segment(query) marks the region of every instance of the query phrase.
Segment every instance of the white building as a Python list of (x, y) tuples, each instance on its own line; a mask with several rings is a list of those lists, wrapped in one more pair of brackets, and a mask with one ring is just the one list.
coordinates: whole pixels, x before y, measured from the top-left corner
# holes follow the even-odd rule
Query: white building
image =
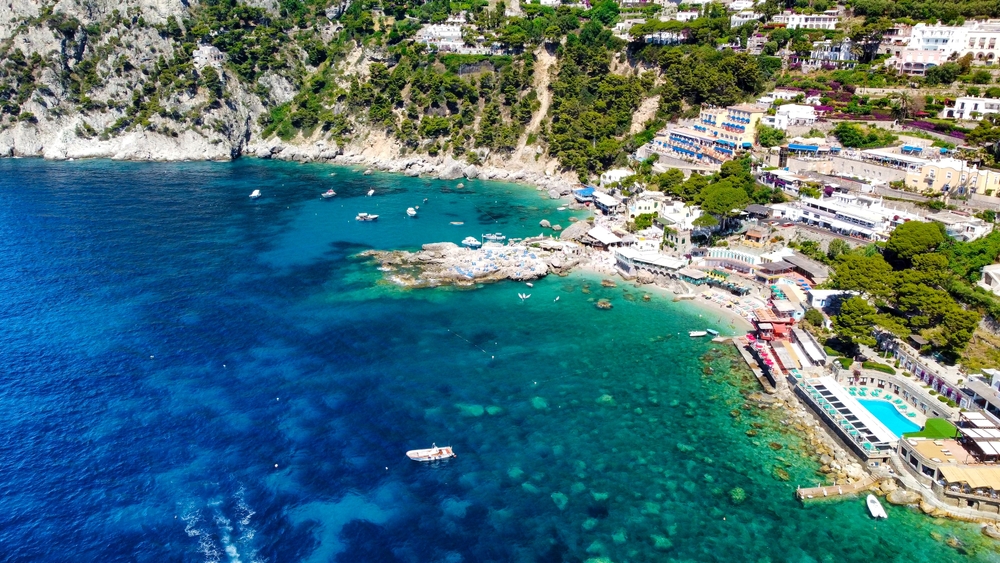
[(992, 232), (994, 225), (975, 217), (947, 211), (942, 211), (926, 217), (931, 221), (943, 224), (948, 235), (960, 241), (969, 242), (983, 237)]
[(738, 27), (747, 23), (759, 21), (763, 16), (762, 14), (751, 11), (742, 11), (731, 15), (730, 22), (731, 27)]
[(211, 66), (217, 69), (221, 69), (226, 57), (226, 55), (213, 45), (200, 45), (192, 54), (192, 59), (196, 68), (200, 69), (206, 66)]
[(808, 63), (810, 67), (818, 68), (824, 65), (833, 66), (839, 68), (851, 68), (856, 64), (857, 58), (853, 50), (853, 42), (849, 39), (845, 38), (840, 41), (827, 40), (814, 42), (812, 50), (810, 51)]
[[(892, 42), (888, 51), (894, 55), (886, 61), (887, 65), (907, 74), (922, 75), (929, 68), (943, 64), (953, 57), (959, 57), (971, 54), (975, 63), (990, 64), (1000, 59), (1000, 21), (990, 20), (988, 21), (971, 21), (962, 26), (949, 26), (937, 24), (929, 25), (922, 23), (913, 26), (908, 37)], [(905, 46), (900, 48), (899, 44), (905, 41)]]
[(1000, 113), (1000, 99), (964, 96), (957, 97), (953, 107), (947, 107), (940, 112), (939, 117), (946, 118), (953, 118), (961, 120), (980, 120), (986, 115), (991, 114)]
[(629, 19), (617, 23), (613, 29), (613, 34), (614, 36), (626, 41), (630, 40), (630, 31), (632, 27), (646, 23), (646, 19)]
[(600, 185), (602, 188), (609, 185), (622, 182), (624, 179), (635, 174), (632, 170), (620, 168), (618, 169), (611, 169), (601, 174), (600, 179)]
[(660, 192), (646, 191), (633, 198), (627, 205), (629, 219), (635, 219), (638, 215), (654, 213), (658, 214), (666, 209), (665, 205), (669, 204), (667, 195)]
[(776, 110), (776, 115), (785, 116), (788, 121), (788, 125), (810, 125), (815, 123), (817, 119), (817, 115), (813, 106), (796, 104), (787, 104), (779, 106)]
[(690, 21), (699, 18), (699, 11), (677, 11), (674, 15), (673, 19), (677, 21), (684, 22)]
[(728, 10), (734, 12), (739, 12), (749, 10), (757, 3), (752, 0), (735, 0), (729, 3), (727, 7)]
[(807, 15), (788, 12), (776, 15), (772, 19), (773, 23), (781, 24), (785, 24), (787, 29), (813, 29), (834, 30), (839, 22), (840, 17), (835, 10), (817, 14)]
[(462, 26), (460, 23), (448, 23), (430, 24), (425, 25), (418, 30), (415, 35), (415, 40), (430, 47), (435, 47), (440, 50), (445, 51), (456, 51), (462, 48), (464, 45)]
[(791, 221), (797, 221), (824, 228), (845, 235), (866, 240), (886, 240), (897, 225), (910, 220), (924, 220), (920, 216), (903, 210), (886, 207), (880, 197), (840, 193), (835, 193), (829, 198), (803, 198), (796, 202), (776, 204), (772, 207), (776, 216)]
[(766, 105), (770, 105), (779, 100), (786, 101), (791, 101), (795, 99), (799, 96), (805, 96), (805, 92), (800, 89), (794, 89), (776, 88), (776, 89), (758, 99), (758, 104)]
[(762, 117), (760, 123), (773, 128), (785, 131), (789, 125), (789, 119), (787, 115), (777, 115), (766, 115)]
[(1000, 264), (992, 264), (994, 265), (985, 266), (982, 270), (982, 278), (977, 285), (997, 295), (1000, 295)]

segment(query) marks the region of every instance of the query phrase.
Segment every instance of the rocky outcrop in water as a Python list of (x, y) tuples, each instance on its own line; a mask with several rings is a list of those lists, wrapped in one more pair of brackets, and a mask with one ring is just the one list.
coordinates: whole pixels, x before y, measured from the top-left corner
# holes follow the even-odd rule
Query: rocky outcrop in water
[(470, 249), (448, 242), (425, 244), (419, 252), (395, 251), (366, 251), (360, 255), (375, 258), (388, 279), (394, 283), (408, 287), (433, 287), (443, 285), (473, 285), (477, 283), (505, 280), (528, 281), (570, 269), (581, 260), (580, 248), (574, 244), (546, 239), (534, 239), (521, 244), (507, 245), (496, 243), (487, 243), (478, 249)]

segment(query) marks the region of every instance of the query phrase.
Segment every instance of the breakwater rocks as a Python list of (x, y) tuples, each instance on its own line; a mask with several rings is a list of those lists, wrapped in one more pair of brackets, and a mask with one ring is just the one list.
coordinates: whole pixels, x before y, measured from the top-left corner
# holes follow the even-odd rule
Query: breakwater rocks
[(360, 254), (377, 260), (388, 281), (407, 287), (434, 287), (444, 285), (466, 285), (503, 280), (529, 281), (543, 277), (549, 274), (566, 272), (583, 260), (582, 249), (574, 243), (543, 238), (527, 240), (517, 244), (486, 243), (479, 249), (466, 248), (449, 242), (426, 244), (418, 252), (370, 250)]

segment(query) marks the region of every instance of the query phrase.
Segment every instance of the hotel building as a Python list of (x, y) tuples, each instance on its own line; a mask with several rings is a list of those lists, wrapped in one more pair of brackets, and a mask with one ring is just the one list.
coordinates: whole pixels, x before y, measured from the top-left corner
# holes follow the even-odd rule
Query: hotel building
[(689, 126), (671, 128), (657, 135), (648, 147), (654, 152), (693, 161), (704, 162), (710, 164), (719, 164), (733, 158), (738, 151), (750, 148), (754, 145), (757, 125), (765, 114), (765, 109), (757, 106), (743, 104), (726, 108), (704, 108), (696, 122)]

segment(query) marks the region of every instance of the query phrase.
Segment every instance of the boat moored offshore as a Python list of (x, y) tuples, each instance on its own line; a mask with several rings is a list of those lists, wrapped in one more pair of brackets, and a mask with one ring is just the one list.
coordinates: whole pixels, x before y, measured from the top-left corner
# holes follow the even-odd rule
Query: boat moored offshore
[(376, 221), (379, 216), (374, 214), (370, 214), (362, 212), (357, 215), (356, 218), (357, 221)]
[(432, 448), (412, 450), (406, 452), (407, 457), (413, 460), (422, 462), (442, 460), (457, 457), (451, 446), (441, 447), (437, 447), (436, 444), (432, 444)]
[(252, 191), (252, 192), (249, 196), (250, 199), (256, 199), (260, 198), (262, 194), (261, 193), (259, 189), (256, 189)]
[(703, 330), (699, 331), (689, 331), (689, 336), (692, 337), (703, 337), (707, 335), (709, 333), (706, 331)]
[(476, 237), (469, 236), (461, 241), (462, 245), (466, 246), (466, 247), (475, 249), (481, 247), (482, 243)]
[(406, 210), (407, 215), (410, 217), (415, 217), (417, 214), (416, 208), (410, 207)]
[(331, 198), (335, 196), (336, 196), (336, 192), (332, 189), (330, 189), (325, 192), (321, 194), (321, 197), (325, 199)]

